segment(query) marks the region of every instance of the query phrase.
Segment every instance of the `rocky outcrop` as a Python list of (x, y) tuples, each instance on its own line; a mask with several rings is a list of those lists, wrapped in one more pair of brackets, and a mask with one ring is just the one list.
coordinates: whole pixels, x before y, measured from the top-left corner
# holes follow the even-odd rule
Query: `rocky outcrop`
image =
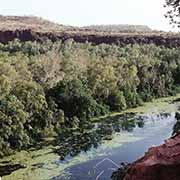
[(158, 147), (154, 147), (149, 149), (145, 156), (138, 160), (132, 164), (130, 166), (124, 179), (125, 180), (180, 180), (180, 134), (177, 134), (171, 138), (167, 140), (166, 140), (164, 144)]
[[(130, 29), (134, 29), (130, 26), (124, 31), (123, 26), (110, 26), (98, 27), (98, 32), (96, 28), (92, 27), (84, 28), (60, 25), (43, 19), (42, 18), (23, 16), (25, 17), (15, 16), (0, 16), (0, 42), (5, 44), (15, 39), (18, 39), (22, 41), (35, 41), (42, 42), (48, 39), (52, 41), (56, 41), (60, 40), (64, 41), (68, 39), (74, 39), (74, 41), (82, 43), (89, 42), (95, 44), (99, 44), (103, 43), (108, 44), (117, 44), (123, 46), (129, 44), (151, 44), (153, 43), (159, 46), (172, 47), (180, 47), (180, 34), (176, 33), (167, 33), (159, 31), (153, 31), (149, 30), (145, 27), (134, 27), (135, 30), (139, 29), (141, 31), (133, 31), (130, 33), (126, 30)], [(110, 31), (108, 30), (110, 27)]]
[(60, 40), (64, 41), (68, 39), (72, 39), (77, 42), (83, 43), (88, 42), (90, 42), (94, 44), (99, 44), (103, 43), (108, 44), (117, 44), (121, 46), (123, 46), (129, 44), (152, 44), (152, 43), (158, 46), (173, 47), (179, 47), (180, 45), (180, 37), (179, 35), (175, 36), (176, 35), (158, 34), (135, 34), (108, 34), (103, 34), (99, 33), (95, 34), (91, 33), (78, 31), (70, 32), (39, 32), (34, 31), (30, 29), (25, 29), (23, 30), (14, 30), (16, 31), (6, 30), (0, 31), (0, 42), (5, 44), (6, 43), (15, 39), (19, 39), (21, 41), (35, 41), (42, 42), (48, 39), (54, 42)]

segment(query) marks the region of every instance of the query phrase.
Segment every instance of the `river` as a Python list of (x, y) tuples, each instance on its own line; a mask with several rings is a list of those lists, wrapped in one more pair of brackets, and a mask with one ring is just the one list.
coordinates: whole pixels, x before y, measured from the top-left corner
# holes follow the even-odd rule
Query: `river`
[(13, 171), (10, 175), (3, 176), (2, 180), (64, 180), (68, 179), (73, 180), (110, 180), (113, 171), (117, 170), (122, 162), (133, 162), (143, 155), (148, 149), (150, 147), (162, 144), (165, 139), (169, 138), (172, 134), (174, 129), (174, 125), (176, 124), (175, 113), (179, 109), (180, 105), (179, 103), (172, 103), (172, 100), (178, 97), (162, 98), (150, 103), (146, 103), (144, 106), (126, 111), (122, 113), (107, 117), (102, 118), (85, 125), (79, 129), (73, 129), (59, 136), (57, 141), (52, 145), (48, 145), (47, 147), (43, 147), (38, 150), (32, 149), (28, 151), (22, 151), (13, 155), (0, 160), (0, 168), (7, 165), (18, 164), (23, 165), (22, 167)]

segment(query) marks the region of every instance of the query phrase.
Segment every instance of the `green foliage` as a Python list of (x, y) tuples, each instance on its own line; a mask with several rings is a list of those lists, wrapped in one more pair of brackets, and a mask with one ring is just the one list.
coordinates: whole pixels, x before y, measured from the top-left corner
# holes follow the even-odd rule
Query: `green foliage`
[(7, 155), (15, 150), (20, 150), (36, 144), (37, 142), (49, 137), (55, 137), (59, 134), (67, 130), (82, 128), (82, 123), (88, 123), (92, 117), (96, 117), (107, 114), (111, 111), (120, 111), (130, 107), (142, 105), (143, 101), (149, 101), (153, 98), (172, 95), (180, 91), (180, 58), (179, 49), (170, 49), (153, 45), (138, 45), (119, 47), (121, 46), (101, 44), (95, 46), (89, 43), (76, 43), (72, 40), (68, 40), (64, 42), (59, 42), (53, 43), (49, 41), (41, 44), (36, 42), (26, 42), (22, 43), (17, 40), (6, 45), (0, 44), (0, 156)]
[(54, 88), (50, 89), (49, 94), (48, 92), (48, 97), (51, 97), (58, 106), (58, 109), (62, 109), (67, 117), (72, 118), (77, 117), (75, 118), (79, 118), (88, 119), (92, 117), (101, 115), (100, 112), (102, 111), (101, 108), (93, 98), (90, 94), (89, 90), (87, 88), (81, 81), (77, 79), (72, 79), (74, 80), (66, 81), (60, 81)]
[(167, 12), (165, 16), (165, 17), (169, 19), (170, 23), (170, 24), (177, 25), (178, 29), (180, 26), (180, 22), (179, 18), (180, 12), (180, 1), (178, 0), (165, 0), (165, 5), (163, 5), (167, 8)]
[(10, 149), (19, 149), (29, 144), (29, 139), (27, 134), (24, 128), (24, 124), (25, 125), (28, 118), (28, 113), (24, 111), (24, 107), (20, 101), (14, 96), (6, 96), (0, 100), (0, 135), (2, 143), (0, 146), (1, 147), (0, 152), (1, 156), (4, 153), (8, 153)]
[(124, 93), (120, 91), (116, 91), (118, 92), (115, 92), (109, 95), (108, 100), (108, 104), (111, 108), (112, 111), (120, 111), (126, 109), (127, 105), (126, 104), (126, 100), (123, 94)]

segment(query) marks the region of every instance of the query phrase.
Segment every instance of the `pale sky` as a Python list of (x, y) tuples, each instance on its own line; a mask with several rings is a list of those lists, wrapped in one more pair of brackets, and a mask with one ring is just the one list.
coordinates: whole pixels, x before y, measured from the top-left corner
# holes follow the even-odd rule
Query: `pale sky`
[(153, 29), (162, 30), (172, 30), (171, 26), (169, 25), (168, 21), (164, 16), (165, 11), (163, 5), (165, 0), (0, 0), (0, 15), (30, 15), (42, 17), (49, 20), (62, 24), (80, 26), (100, 24), (132, 24), (147, 25)]

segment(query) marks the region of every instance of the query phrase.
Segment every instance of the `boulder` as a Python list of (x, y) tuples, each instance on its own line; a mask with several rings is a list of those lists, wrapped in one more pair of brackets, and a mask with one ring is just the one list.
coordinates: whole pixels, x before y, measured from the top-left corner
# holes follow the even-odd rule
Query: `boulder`
[(124, 178), (124, 180), (180, 180), (180, 134), (176, 134), (176, 135), (169, 139), (165, 141), (166, 142), (162, 145), (157, 147), (153, 147), (149, 149), (147, 153), (142, 158), (131, 164)]

